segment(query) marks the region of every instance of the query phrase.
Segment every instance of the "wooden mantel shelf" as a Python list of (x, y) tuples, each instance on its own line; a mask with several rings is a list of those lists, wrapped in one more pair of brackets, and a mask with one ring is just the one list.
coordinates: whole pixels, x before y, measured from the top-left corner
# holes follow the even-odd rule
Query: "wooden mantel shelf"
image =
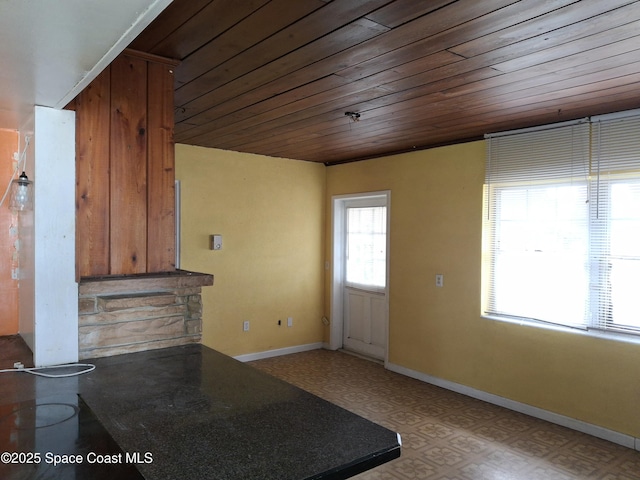
[(146, 273), (119, 275), (89, 276), (80, 278), (80, 295), (91, 294), (98, 294), (107, 291), (111, 294), (122, 292), (159, 291), (180, 288), (186, 288), (208, 286), (213, 285), (214, 277), (210, 274), (180, 270), (152, 273)]

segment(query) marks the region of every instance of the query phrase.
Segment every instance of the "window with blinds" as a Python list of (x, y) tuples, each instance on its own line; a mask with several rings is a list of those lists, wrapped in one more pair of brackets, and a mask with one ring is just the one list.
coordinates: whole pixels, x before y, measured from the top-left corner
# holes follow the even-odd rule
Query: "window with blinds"
[(485, 185), (484, 252), (483, 275), (485, 279), (484, 315), (533, 320), (580, 328), (604, 329), (640, 333), (640, 296), (635, 293), (634, 286), (640, 278), (640, 115), (612, 118), (606, 117), (487, 136), (487, 163)]
[(592, 328), (640, 333), (640, 298), (637, 287), (640, 280), (640, 115), (618, 117), (600, 117), (592, 122), (592, 152), (594, 175), (592, 183), (591, 220), (591, 255), (590, 259), (592, 272)]

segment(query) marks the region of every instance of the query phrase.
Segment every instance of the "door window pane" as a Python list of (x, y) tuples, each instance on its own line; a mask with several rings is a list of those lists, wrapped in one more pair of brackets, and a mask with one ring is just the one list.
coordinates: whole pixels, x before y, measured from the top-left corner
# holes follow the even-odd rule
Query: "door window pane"
[(346, 278), (347, 284), (380, 288), (385, 288), (386, 281), (386, 207), (382, 206), (368, 207), (347, 208), (347, 227)]

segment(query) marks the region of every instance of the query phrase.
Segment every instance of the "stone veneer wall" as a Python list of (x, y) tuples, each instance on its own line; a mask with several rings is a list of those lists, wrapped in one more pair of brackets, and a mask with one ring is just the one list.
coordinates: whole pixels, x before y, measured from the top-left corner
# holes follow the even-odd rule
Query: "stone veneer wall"
[(113, 277), (88, 277), (81, 279), (79, 287), (79, 354), (80, 360), (200, 342), (202, 327), (201, 287), (214, 284), (212, 275), (178, 271), (165, 274), (148, 274)]

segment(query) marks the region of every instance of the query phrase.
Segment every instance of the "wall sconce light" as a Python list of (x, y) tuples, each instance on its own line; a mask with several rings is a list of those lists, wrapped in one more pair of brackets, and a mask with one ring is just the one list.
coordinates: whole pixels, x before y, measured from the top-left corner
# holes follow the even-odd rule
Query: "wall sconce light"
[(29, 180), (24, 171), (23, 171), (20, 176), (12, 181), (11, 186), (10, 199), (9, 208), (14, 211), (24, 211), (33, 209), (33, 182)]
[(0, 205), (4, 204), (5, 199), (10, 193), (9, 208), (13, 211), (19, 212), (33, 209), (33, 182), (29, 180), (25, 172), (26, 168), (26, 154), (31, 138), (30, 136), (25, 136), (25, 146), (20, 156), (17, 152), (13, 155), (16, 162), (13, 173), (11, 176), (12, 179), (21, 169), (23, 173), (16, 179), (10, 181), (0, 202)]

